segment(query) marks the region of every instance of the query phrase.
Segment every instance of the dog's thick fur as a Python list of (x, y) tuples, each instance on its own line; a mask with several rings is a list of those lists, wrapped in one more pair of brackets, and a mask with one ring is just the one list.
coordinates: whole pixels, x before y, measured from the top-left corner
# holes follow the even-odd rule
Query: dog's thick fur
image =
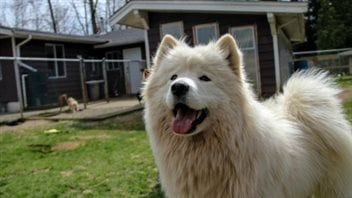
[[(248, 84), (241, 62), (241, 53), (231, 35), (222, 36), (217, 42), (202, 46), (191, 47), (167, 34), (161, 42), (154, 61), (153, 69), (145, 85), (143, 96), (145, 100), (145, 121), (148, 134), (160, 176), (162, 187), (168, 197), (182, 198), (187, 197), (232, 197), (256, 198), (260, 197), (277, 198), (304, 198), (314, 195), (314, 197), (352, 197), (352, 148), (351, 127), (344, 115), (337, 95), (339, 91), (325, 72), (311, 70), (294, 74), (283, 89), (283, 93), (263, 103), (257, 101)], [(173, 110), (177, 102), (170, 87), (177, 82), (187, 83), (190, 88), (182, 101), (191, 108), (198, 110), (206, 108), (209, 116), (191, 132), (181, 135), (173, 130)], [(199, 77), (206, 74), (210, 81), (202, 81)]]

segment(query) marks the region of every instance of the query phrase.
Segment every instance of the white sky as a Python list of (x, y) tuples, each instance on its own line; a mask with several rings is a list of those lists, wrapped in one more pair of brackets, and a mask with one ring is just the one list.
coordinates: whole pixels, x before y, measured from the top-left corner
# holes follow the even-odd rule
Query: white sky
[[(16, 24), (16, 17), (18, 21), (24, 21), (24, 24), (17, 24), (20, 28), (31, 29), (37, 29), (43, 31), (51, 31), (50, 24), (51, 21), (49, 11), (47, 0), (0, 0), (0, 24), (4, 26), (14, 27)], [(60, 33), (79, 34), (84, 34), (84, 30), (82, 28), (72, 5), (73, 1), (76, 6), (80, 16), (80, 20), (85, 23), (84, 0), (51, 0), (54, 8), (54, 12), (58, 15), (60, 15), (56, 18), (62, 18), (62, 20), (58, 20), (58, 28)], [(106, 12), (106, 5), (108, 0), (98, 0), (98, 19), (97, 23), (100, 24), (100, 17), (107, 18), (108, 16)], [(25, 8), (16, 13), (14, 6), (16, 2), (22, 2)], [(124, 1), (122, 0), (115, 0), (115, 8), (122, 6)], [(112, 9), (113, 2), (114, 0), (109, 0), (110, 6)], [(89, 19), (89, 7), (87, 3), (87, 7), (88, 21)], [(90, 23), (88, 30), (91, 32)], [(107, 27), (107, 20), (105, 20), (105, 24)], [(66, 13), (63, 17), (61, 13)]]

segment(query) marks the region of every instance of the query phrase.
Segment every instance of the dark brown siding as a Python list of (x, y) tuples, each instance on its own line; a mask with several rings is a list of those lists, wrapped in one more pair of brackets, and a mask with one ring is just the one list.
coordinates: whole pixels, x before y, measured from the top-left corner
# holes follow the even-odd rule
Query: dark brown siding
[[(3, 78), (0, 82), (0, 103), (4, 103), (12, 101), (17, 101), (16, 83), (15, 78), (15, 74), (14, 70), (13, 61), (1, 60), (0, 63), (2, 68), (2, 72)], [(0, 42), (0, 56), (12, 56), (12, 54), (11, 39), (1, 39)]]
[[(82, 99), (81, 88), (79, 62), (66, 62), (66, 78), (52, 79), (47, 78), (46, 84), (47, 94), (47, 103), (55, 103), (58, 96), (65, 93), (69, 96), (71, 96), (77, 99)], [(46, 43), (57, 44), (64, 44), (65, 58), (77, 58), (78, 55), (82, 55), (84, 57), (90, 56), (93, 51), (93, 46), (91, 45), (68, 43), (61, 43), (46, 41), (33, 40), (21, 47), (21, 57), (46, 57), (46, 51), (45, 47)], [(33, 67), (47, 76), (49, 72), (48, 67), (48, 62), (44, 61), (22, 61)], [(29, 72), (25, 70), (21, 70), (24, 72)]]
[(149, 38), (150, 52), (153, 57), (155, 53), (158, 45), (161, 39), (160, 36), (160, 24), (179, 21), (183, 21), (185, 35), (187, 36), (187, 42), (193, 45), (193, 25), (212, 23), (217, 22), (219, 26), (219, 31), (220, 35), (228, 33), (230, 27), (250, 25), (255, 25), (257, 29), (258, 39), (258, 49), (261, 81), (262, 85), (262, 96), (266, 97), (272, 95), (275, 91), (275, 75), (272, 42), (272, 38), (269, 25), (267, 21), (266, 15), (239, 15), (225, 14), (181, 13), (151, 13), (149, 15), (149, 23), (150, 29), (148, 33)]

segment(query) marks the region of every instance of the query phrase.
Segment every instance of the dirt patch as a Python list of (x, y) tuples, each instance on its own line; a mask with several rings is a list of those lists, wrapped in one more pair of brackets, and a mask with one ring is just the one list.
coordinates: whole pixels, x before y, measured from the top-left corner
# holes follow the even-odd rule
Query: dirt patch
[(27, 121), (20, 123), (19, 123), (16, 125), (11, 126), (5, 125), (1, 125), (0, 128), (0, 133), (3, 132), (22, 132), (26, 130), (40, 126), (44, 126), (52, 124), (53, 122), (46, 120), (27, 120)]
[(53, 146), (52, 146), (51, 150), (55, 152), (56, 150), (56, 152), (61, 151), (66, 151), (73, 150), (77, 148), (81, 145), (83, 144), (83, 142), (75, 141), (69, 141), (65, 142), (59, 143)]
[(73, 173), (73, 171), (72, 170), (68, 170), (66, 171), (61, 171), (60, 174), (64, 177), (68, 177), (72, 175)]
[(341, 101), (345, 101), (345, 102), (351, 98), (352, 98), (352, 87), (346, 87), (348, 88), (344, 88), (343, 90), (339, 95), (339, 97), (343, 100)]
[(70, 139), (75, 140), (84, 140), (99, 139), (110, 139), (111, 137), (110, 135), (104, 134), (100, 134), (98, 135), (80, 135), (71, 137)]

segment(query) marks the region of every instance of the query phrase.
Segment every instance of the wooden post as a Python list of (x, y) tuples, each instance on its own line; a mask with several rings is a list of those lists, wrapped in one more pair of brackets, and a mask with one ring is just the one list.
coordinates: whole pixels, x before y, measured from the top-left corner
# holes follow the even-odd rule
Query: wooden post
[(104, 91), (105, 97), (107, 104), (109, 101), (108, 86), (107, 71), (105, 58), (103, 58), (102, 61), (103, 76), (104, 80)]
[(87, 94), (86, 77), (85, 66), (84, 61), (82, 57), (80, 57), (80, 72), (81, 80), (82, 96), (84, 105), (84, 109), (88, 108), (87, 107), (88, 98)]

